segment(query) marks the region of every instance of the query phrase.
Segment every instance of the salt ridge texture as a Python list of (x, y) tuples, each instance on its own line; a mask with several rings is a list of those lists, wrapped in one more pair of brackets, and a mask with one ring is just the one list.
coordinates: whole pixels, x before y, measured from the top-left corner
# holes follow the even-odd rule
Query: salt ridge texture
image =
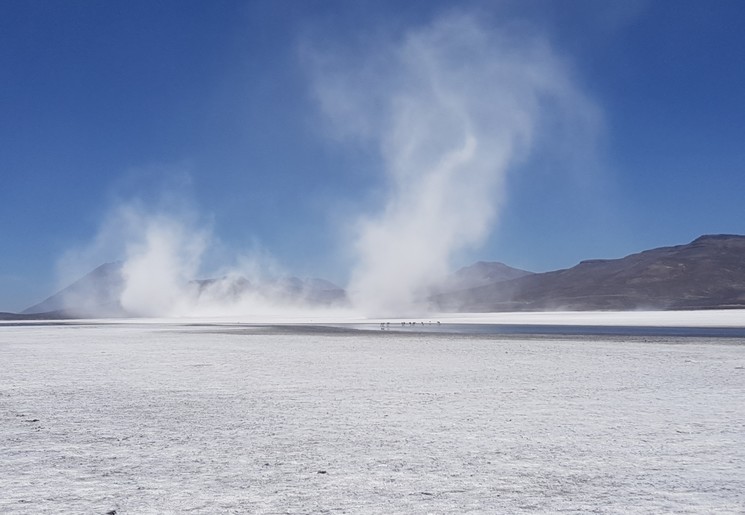
[(380, 331), (355, 334), (284, 334), (259, 327), (178, 325), (162, 324), (0, 327), (0, 513), (226, 513), (462, 513), (466, 512), (739, 513), (745, 511), (745, 345), (738, 339), (634, 338), (518, 338), (400, 334)]

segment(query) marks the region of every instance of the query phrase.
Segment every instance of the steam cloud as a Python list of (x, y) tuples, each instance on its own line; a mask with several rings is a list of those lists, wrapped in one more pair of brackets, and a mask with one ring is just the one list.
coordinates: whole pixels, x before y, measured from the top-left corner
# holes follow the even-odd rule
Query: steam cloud
[[(551, 127), (568, 133), (579, 131), (595, 117), (593, 106), (574, 85), (565, 65), (542, 38), (506, 27), (485, 29), (472, 15), (452, 14), (439, 18), (430, 25), (407, 32), (398, 44), (375, 46), (371, 52), (361, 55), (331, 55), (318, 52), (313, 58), (315, 89), (323, 110), (339, 135), (378, 145), (388, 182), (386, 200), (379, 212), (359, 218), (353, 244), (357, 261), (348, 287), (355, 306), (372, 315), (404, 314), (426, 309), (426, 298), (435, 284), (446, 276), (454, 253), (481, 244), (493, 226), (505, 195), (505, 177), (511, 167), (527, 156), (541, 129)], [(542, 141), (556, 135), (543, 135)]]

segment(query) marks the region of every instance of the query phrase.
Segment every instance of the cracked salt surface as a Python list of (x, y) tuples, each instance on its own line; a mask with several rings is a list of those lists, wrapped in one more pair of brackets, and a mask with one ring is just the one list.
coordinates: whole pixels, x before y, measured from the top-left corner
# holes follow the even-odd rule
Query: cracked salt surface
[(745, 511), (745, 341), (737, 339), (586, 337), (539, 338), (379, 333), (274, 332), (265, 330), (130, 324), (102, 326), (0, 326), (0, 513), (349, 513), (582, 512), (615, 513), (741, 513)]

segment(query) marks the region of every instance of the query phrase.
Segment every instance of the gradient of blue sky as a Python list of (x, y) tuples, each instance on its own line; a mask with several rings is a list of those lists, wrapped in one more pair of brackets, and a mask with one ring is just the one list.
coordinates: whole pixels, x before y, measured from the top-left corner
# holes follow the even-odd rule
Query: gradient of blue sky
[(372, 204), (384, 181), (376, 149), (330, 139), (311, 89), (302, 49), (309, 43), (342, 48), (388, 34), (394, 37), (450, 8), (476, 10), (487, 24), (511, 20), (546, 34), (556, 53), (570, 63), (577, 82), (602, 111), (604, 126), (594, 158), (578, 161), (573, 180), (551, 171), (555, 164), (539, 155), (508, 179), (507, 204), (489, 240), (481, 248), (457, 257), (461, 265), (477, 259), (494, 260), (537, 271), (567, 267), (584, 258), (618, 257), (646, 248), (687, 242), (703, 233), (745, 233), (745, 32), (745, 3), (738, 0), (601, 2), (586, 0), (501, 2), (393, 1), (136, 1), (126, 2), (9, 0), (0, 5), (0, 311), (17, 311), (44, 298), (57, 287), (56, 263), (66, 251), (93, 239), (100, 221), (117, 201), (138, 198), (153, 203), (170, 191), (186, 198), (212, 226), (226, 254), (259, 245), (296, 274), (324, 276), (343, 283), (348, 273), (343, 234), (344, 219)]

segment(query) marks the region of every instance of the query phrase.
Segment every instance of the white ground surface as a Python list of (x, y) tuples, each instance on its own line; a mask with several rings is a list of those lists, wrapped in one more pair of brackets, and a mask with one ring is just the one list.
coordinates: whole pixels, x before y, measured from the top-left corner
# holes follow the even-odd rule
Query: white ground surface
[[(745, 327), (745, 310), (732, 310), (662, 311), (576, 311), (481, 313), (446, 313), (379, 318), (363, 316), (350, 310), (285, 311), (278, 313), (264, 313), (254, 316), (209, 317), (181, 319), (176, 318), (160, 319), (155, 318), (127, 320), (118, 319), (108, 320), (89, 320), (96, 324), (119, 324), (126, 323), (149, 324), (173, 324), (196, 323), (223, 324), (248, 323), (253, 324), (355, 324), (409, 321), (426, 322), (439, 320), (444, 323), (471, 324), (564, 325), (595, 326), (636, 326), (647, 327), (651, 326), (680, 327)], [(27, 324), (45, 324), (49, 321), (28, 321)], [(8, 323), (0, 320), (0, 327)]]
[(584, 338), (487, 338), (470, 336), (404, 335), (380, 331), (367, 334), (285, 334), (250, 328), (235, 330), (153, 323), (145, 325), (0, 327), (0, 513), (284, 513), (588, 513), (745, 513), (745, 342), (741, 340)]
[(639, 326), (648, 327), (652, 326), (679, 327), (745, 327), (745, 310), (698, 310), (696, 311), (630, 311), (566, 312), (536, 312), (502, 313), (448, 314), (440, 315), (449, 322), (491, 324), (565, 325), (604, 326)]

